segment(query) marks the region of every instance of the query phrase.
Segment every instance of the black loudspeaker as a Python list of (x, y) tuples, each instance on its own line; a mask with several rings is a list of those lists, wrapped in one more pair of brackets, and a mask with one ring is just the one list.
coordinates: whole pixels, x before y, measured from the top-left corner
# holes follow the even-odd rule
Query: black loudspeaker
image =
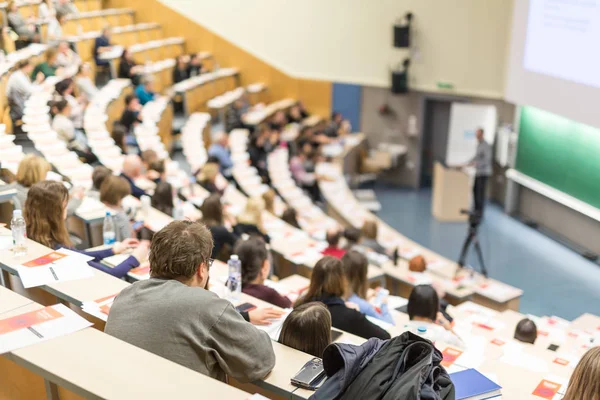
[(392, 93), (397, 94), (404, 94), (408, 92), (408, 73), (405, 69), (404, 71), (392, 71)]
[(398, 26), (400, 25), (394, 25), (394, 47), (399, 48), (410, 48), (410, 25)]

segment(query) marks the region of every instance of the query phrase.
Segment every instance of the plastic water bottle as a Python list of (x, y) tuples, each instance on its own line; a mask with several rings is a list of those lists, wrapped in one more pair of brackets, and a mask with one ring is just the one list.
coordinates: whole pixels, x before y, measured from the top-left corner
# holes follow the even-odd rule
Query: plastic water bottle
[(175, 206), (173, 212), (173, 218), (176, 220), (183, 220), (185, 217), (185, 211), (181, 200), (176, 198), (175, 202)]
[(105, 217), (103, 225), (103, 239), (105, 245), (113, 245), (116, 240), (116, 234), (114, 222), (112, 217), (109, 211), (107, 211)]
[(419, 336), (432, 342), (433, 343), (435, 343), (435, 335), (424, 326), (420, 326), (413, 330), (411, 332)]
[(227, 283), (227, 288), (229, 293), (230, 299), (235, 301), (239, 301), (241, 297), (241, 263), (237, 255), (233, 254), (230, 258), (228, 262), (229, 275)]
[(26, 224), (24, 219), (22, 215), (22, 210), (13, 210), (13, 217), (11, 221), (11, 228), (13, 240), (13, 252), (14, 256), (22, 256), (27, 253), (26, 232)]

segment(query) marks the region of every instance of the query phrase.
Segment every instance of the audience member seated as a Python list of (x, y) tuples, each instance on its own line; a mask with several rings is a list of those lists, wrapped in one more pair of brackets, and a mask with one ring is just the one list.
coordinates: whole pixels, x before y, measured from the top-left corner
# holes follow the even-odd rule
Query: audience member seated
[(43, 0), (39, 3), (38, 8), (38, 19), (42, 20), (46, 20), (56, 15), (56, 10), (54, 6), (54, 0)]
[(151, 279), (138, 282), (123, 289), (113, 303), (105, 329), (105, 333), (213, 378), (225, 381), (226, 375), (241, 382), (249, 382), (264, 378), (275, 365), (275, 357), (270, 339), (267, 333), (259, 330), (244, 320), (229, 301), (220, 298), (208, 290), (210, 256), (213, 245), (210, 232), (201, 224), (188, 221), (174, 221), (153, 236), (150, 254)]
[(146, 104), (151, 101), (153, 101), (155, 97), (155, 93), (153, 89), (153, 77), (148, 75), (141, 78), (140, 84), (136, 87), (135, 92), (137, 98), (142, 106)]
[(75, 78), (75, 82), (80, 94), (84, 96), (89, 100), (93, 99), (96, 94), (98, 93), (98, 89), (95, 84), (92, 78), (92, 72), (91, 67), (89, 63), (85, 62), (80, 65)]
[(225, 129), (228, 133), (235, 129), (240, 129), (245, 128), (242, 117), (245, 111), (244, 103), (242, 99), (237, 99), (227, 108), (225, 116)]
[(278, 341), (280, 343), (313, 356), (321, 358), (325, 349), (331, 342), (331, 332), (332, 322), (331, 315), (323, 303), (317, 302), (310, 302), (296, 307), (288, 316), (284, 322), (282, 328)]
[[(13, 131), (16, 137), (15, 142), (23, 141), (26, 137), (22, 130), (22, 120), (26, 101), (35, 90), (36, 85), (31, 82), (30, 77), (34, 69), (32, 64), (28, 59), (17, 63), (17, 69), (11, 73), (6, 84), (6, 95), (11, 119), (13, 127)], [(35, 83), (38, 84), (42, 83), (45, 77), (41, 72), (35, 76)]]
[(57, 113), (54, 118), (52, 124), (52, 129), (57, 132), (58, 138), (64, 141), (68, 149), (76, 153), (78, 157), (82, 159), (87, 163), (93, 163), (99, 160), (97, 158), (83, 142), (76, 137), (76, 131), (75, 126), (71, 118), (72, 113), (71, 112), (72, 108), (67, 100), (63, 99), (55, 103), (54, 107)]
[(111, 31), (109, 26), (105, 26), (102, 30), (101, 35), (95, 39), (93, 51), (94, 60), (97, 67), (96, 72), (96, 84), (99, 85), (105, 84), (111, 78), (110, 61), (100, 58), (101, 54), (111, 51), (112, 47), (110, 39), (111, 39)]
[(57, 83), (56, 88), (57, 93), (68, 102), (71, 108), (69, 116), (77, 130), (82, 130), (83, 126), (83, 117), (87, 103), (87, 99), (84, 97), (74, 98), (75, 83), (70, 77)]
[(358, 229), (351, 227), (344, 229), (343, 235), (346, 241), (346, 244), (344, 248), (346, 250), (352, 250), (359, 247), (358, 246), (358, 245), (361, 239), (361, 231)]
[(561, 400), (596, 400), (600, 398), (600, 345), (590, 349), (585, 353), (578, 363), (570, 378), (565, 395)]
[(200, 59), (199, 55), (196, 53), (192, 53), (189, 57), (188, 75), (190, 78), (193, 77), (197, 76), (205, 72), (206, 72)]
[(56, 48), (48, 48), (44, 54), (44, 60), (41, 64), (36, 65), (31, 75), (31, 80), (35, 79), (40, 71), (43, 74), (45, 78), (49, 76), (55, 76), (58, 68), (57, 59), (57, 55), (58, 53)]
[(237, 217), (237, 223), (234, 227), (233, 230), (236, 235), (241, 236), (244, 234), (251, 236), (256, 235), (262, 237), (266, 243), (270, 243), (270, 238), (264, 229), (262, 221), (262, 214), (265, 210), (264, 200), (259, 197), (250, 197), (247, 202), (244, 211)]
[(120, 124), (114, 124), (111, 134), (111, 137), (114, 141), (116, 146), (120, 149), (122, 154), (127, 154), (127, 150), (126, 137), (128, 132), (124, 126)]
[(269, 124), (270, 129), (273, 130), (281, 132), (284, 129), (288, 122), (285, 113), (279, 109), (272, 118), (270, 123)]
[(57, 13), (55, 17), (49, 17), (48, 24), (46, 34), (48, 44), (55, 45), (61, 42), (64, 38), (63, 27), (67, 20), (67, 15), (63, 13)]
[(119, 123), (125, 127), (128, 133), (132, 133), (134, 127), (138, 124), (142, 122), (142, 120), (139, 114), (142, 108), (137, 97), (131, 94), (130, 94), (125, 97), (125, 109), (122, 114)]
[(219, 172), (219, 167), (217, 163), (207, 162), (202, 167), (199, 174), (197, 176), (197, 180), (198, 184), (211, 193), (217, 193), (221, 195), (223, 194), (223, 190), (221, 190), (217, 187), (216, 182)]
[(8, 14), (6, 14), (9, 27), (19, 36), (20, 40), (27, 42), (40, 42), (40, 36), (34, 19), (30, 17), (27, 21), (23, 18), (18, 9), (17, 2), (13, 0), (9, 2), (6, 8)]
[(117, 176), (111, 175), (105, 178), (100, 188), (100, 200), (111, 212), (112, 219), (115, 225), (116, 241), (122, 241), (133, 237), (133, 230), (129, 217), (122, 206), (122, 200), (126, 197), (131, 194), (131, 189), (128, 182), (124, 178)]
[(415, 256), (409, 260), (409, 270), (412, 272), (422, 273), (426, 271), (426, 261), (424, 257), (420, 255), (416, 255), (418, 256)]
[(537, 329), (536, 324), (531, 320), (527, 318), (520, 320), (516, 327), (514, 335), (514, 339), (524, 343), (534, 344), (537, 338)]
[(118, 74), (118, 78), (125, 79), (130, 79), (135, 87), (140, 84), (140, 74), (142, 67), (137, 64), (134, 59), (132, 54), (129, 49), (124, 49), (121, 55), (119, 65)]
[(283, 213), (281, 219), (285, 222), (294, 227), (298, 229), (301, 229), (297, 219), (297, 211), (293, 208), (292, 207), (288, 207)]
[(229, 146), (229, 139), (227, 134), (223, 132), (218, 132), (215, 136), (211, 145), (208, 150), (208, 154), (209, 156), (217, 158), (219, 162), (220, 171), (223, 176), (229, 179), (231, 178), (231, 169), (233, 166), (233, 160), (232, 162)]
[(62, 68), (69, 67), (75, 65), (79, 65), (79, 68), (81, 68), (81, 59), (79, 55), (71, 49), (70, 44), (66, 41), (61, 41), (58, 45), (57, 62), (57, 66)]
[(166, 181), (166, 173), (165, 160), (156, 160), (151, 162), (146, 171), (146, 178), (152, 180), (156, 184)]
[(300, 124), (303, 120), (302, 114), (299, 106), (298, 105), (294, 105), (289, 111), (287, 115), (287, 120), (291, 123), (293, 123)]
[(185, 80), (189, 78), (188, 57), (184, 55), (179, 55), (176, 59), (176, 64), (173, 70), (173, 77), (172, 75), (173, 84), (175, 84)]
[(142, 163), (140, 157), (136, 155), (130, 154), (125, 157), (123, 164), (121, 176), (126, 179), (129, 183), (131, 188), (131, 194), (138, 199), (145, 195), (145, 191), (135, 185), (135, 180), (142, 176)]
[(324, 249), (321, 253), (325, 256), (332, 256), (339, 259), (343, 257), (346, 252), (347, 251), (339, 247), (339, 243), (341, 239), (342, 234), (338, 228), (332, 228), (326, 232), (326, 240), (328, 244), (328, 247)]
[[(148, 251), (148, 245), (144, 242), (140, 243), (133, 239), (128, 239), (122, 242), (116, 242), (112, 248), (98, 251), (80, 251), (72, 247), (66, 225), (68, 192), (63, 183), (52, 181), (43, 181), (33, 185), (29, 191), (25, 205), (24, 214), (28, 238), (52, 249), (66, 248), (95, 258), (87, 263), (93, 267), (114, 276), (121, 278), (125, 276), (130, 269), (138, 266), (146, 258)], [(132, 247), (135, 247), (131, 256), (121, 263), (113, 268), (108, 267), (99, 262), (104, 258), (121, 253)]]
[(206, 198), (200, 208), (202, 215), (201, 221), (207, 226), (211, 233), (214, 241), (214, 247), (212, 251), (212, 258), (216, 258), (224, 261), (229, 258), (229, 254), (221, 254), (225, 246), (228, 246), (229, 253), (232, 251), (239, 237), (227, 229), (225, 225), (225, 217), (220, 195), (216, 194), (212, 194), (207, 198)]
[(92, 184), (93, 184), (92, 188), (87, 195), (92, 198), (96, 200), (100, 201), (100, 189), (102, 184), (107, 177), (112, 176), (112, 171), (108, 168), (104, 166), (100, 165), (95, 167), (92, 173)]
[(368, 339), (372, 337), (383, 339), (390, 339), (390, 334), (378, 326), (370, 322), (363, 313), (358, 311), (358, 306), (346, 303), (344, 299), (348, 292), (348, 283), (344, 272), (344, 268), (342, 262), (334, 257), (326, 256), (317, 262), (314, 267), (312, 273), (309, 287), (306, 293), (296, 302), (295, 307), (313, 301), (319, 301), (325, 304), (331, 314), (332, 324), (334, 327), (355, 335)]
[(432, 342), (440, 341), (463, 349), (465, 345), (459, 337), (453, 331), (451, 325), (443, 316), (440, 312), (440, 304), (438, 295), (435, 290), (431, 285), (419, 285), (414, 287), (409, 297), (407, 307), (407, 311), (410, 321), (405, 325), (405, 329), (416, 332), (418, 328), (425, 328), (430, 336)]
[(173, 194), (174, 192), (172, 185), (167, 182), (162, 182), (157, 185), (153, 195), (151, 199), (151, 206), (169, 216), (173, 216), (173, 212), (175, 207)]
[(276, 290), (264, 285), (265, 280), (269, 277), (271, 267), (267, 248), (262, 238), (258, 237), (252, 237), (247, 240), (241, 240), (236, 246), (234, 251), (238, 256), (241, 263), (242, 271), (242, 291), (249, 295), (282, 308), (290, 308), (293, 304), (288, 298), (279, 294)]
[(343, 119), (341, 113), (337, 112), (333, 112), (331, 117), (331, 121), (327, 128), (325, 130), (325, 135), (331, 138), (335, 138), (338, 136), (338, 132), (341, 126)]
[(58, 14), (62, 14), (66, 15), (71, 14), (75, 14), (79, 13), (79, 11), (75, 4), (74, 4), (72, 0), (58, 0), (56, 6), (56, 13)]
[(16, 195), (13, 199), (14, 209), (23, 209), (29, 189), (35, 183), (45, 180), (48, 172), (52, 170), (51, 165), (44, 159), (33, 154), (27, 154), (20, 162), (17, 170), (16, 181), (8, 185), (12, 189), (16, 189)]
[(341, 258), (349, 285), (351, 293), (347, 300), (359, 306), (360, 312), (368, 316), (380, 319), (395, 326), (395, 322), (388, 309), (387, 302), (387, 296), (385, 296), (380, 306), (380, 312), (367, 300), (368, 282), (367, 276), (369, 263), (365, 255), (356, 251), (349, 251)]
[(311, 161), (313, 149), (310, 143), (304, 142), (296, 155), (291, 158), (290, 163), (290, 171), (294, 179), (299, 186), (308, 193), (313, 201), (317, 202), (321, 200), (321, 196), (319, 191), (317, 179), (319, 178), (312, 167), (312, 172), (309, 172), (309, 164)]
[(276, 215), (275, 205), (276, 193), (272, 188), (270, 188), (264, 192), (261, 196), (264, 202), (265, 206), (265, 210), (274, 215)]
[(361, 236), (360, 245), (381, 254), (387, 254), (385, 248), (377, 242), (378, 228), (377, 222), (370, 220), (364, 221), (361, 231)]

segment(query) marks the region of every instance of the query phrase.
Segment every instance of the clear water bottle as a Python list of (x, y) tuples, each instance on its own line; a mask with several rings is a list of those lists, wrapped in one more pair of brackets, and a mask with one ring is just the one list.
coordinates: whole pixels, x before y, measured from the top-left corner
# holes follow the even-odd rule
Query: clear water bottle
[(176, 220), (183, 220), (185, 217), (185, 212), (182, 201), (180, 199), (176, 199), (175, 202), (175, 206), (173, 212), (173, 218)]
[(227, 283), (227, 287), (229, 294), (230, 300), (235, 301), (239, 301), (241, 298), (241, 291), (242, 287), (241, 282), (241, 263), (238, 256), (234, 254), (230, 258), (228, 262), (229, 275)]
[(105, 245), (113, 245), (116, 241), (116, 236), (115, 225), (112, 217), (109, 211), (107, 211), (104, 219), (103, 228), (103, 239)]
[(13, 210), (13, 217), (11, 221), (11, 228), (13, 240), (13, 254), (16, 256), (22, 256), (27, 253), (26, 230), (26, 224), (24, 219), (22, 215), (22, 210)]
[(413, 333), (421, 337), (430, 341), (435, 344), (435, 336), (433, 332), (428, 330), (425, 326), (420, 326), (415, 329), (411, 331)]

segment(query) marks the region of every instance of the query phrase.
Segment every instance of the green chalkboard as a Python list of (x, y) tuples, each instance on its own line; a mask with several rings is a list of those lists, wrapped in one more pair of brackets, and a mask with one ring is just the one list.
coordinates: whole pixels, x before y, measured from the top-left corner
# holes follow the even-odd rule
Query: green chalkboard
[(531, 107), (522, 107), (521, 113), (516, 165), (517, 170), (529, 176), (600, 209), (600, 130), (568, 119), (561, 116)]

